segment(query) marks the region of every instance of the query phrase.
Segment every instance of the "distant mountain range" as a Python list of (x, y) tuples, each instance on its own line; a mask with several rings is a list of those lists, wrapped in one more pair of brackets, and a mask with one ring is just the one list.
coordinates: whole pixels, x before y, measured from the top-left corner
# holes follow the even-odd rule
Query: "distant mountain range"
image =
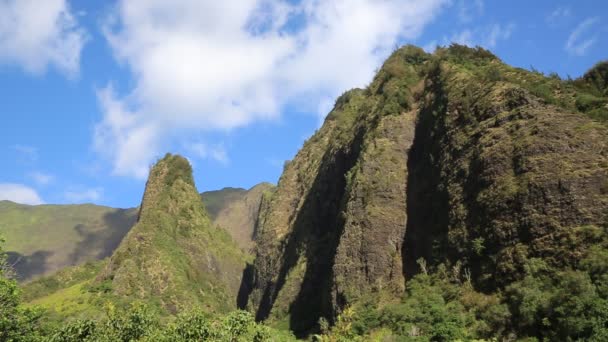
[[(65, 267), (78, 265), (88, 261), (99, 260), (110, 256), (137, 220), (138, 208), (119, 209), (91, 204), (73, 205), (40, 205), (34, 206), (18, 204), (8, 201), (0, 201), (0, 233), (7, 241), (5, 248), (8, 252), (9, 262), (14, 268), (20, 281), (28, 281), (43, 275), (48, 275)], [(241, 248), (247, 252), (252, 246), (253, 236), (260, 202), (263, 192), (271, 190), (273, 186), (268, 183), (261, 183), (248, 190), (240, 188), (228, 188), (200, 193), (213, 224), (226, 229)]]

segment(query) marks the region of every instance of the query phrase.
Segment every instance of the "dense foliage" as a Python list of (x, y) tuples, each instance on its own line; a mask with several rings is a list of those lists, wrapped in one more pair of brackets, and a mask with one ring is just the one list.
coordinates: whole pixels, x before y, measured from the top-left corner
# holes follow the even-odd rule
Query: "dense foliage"
[(164, 324), (160, 323), (159, 318), (144, 306), (134, 305), (131, 309), (124, 311), (116, 311), (113, 307), (109, 308), (106, 318), (97, 321), (89, 320), (77, 320), (61, 327), (48, 336), (50, 342), (103, 341), (159, 341), (216, 341), (220, 342), (253, 341), (288, 341), (293, 339), (290, 333), (275, 330), (255, 322), (251, 314), (244, 311), (235, 311), (215, 319), (201, 311), (195, 311), (181, 314), (175, 317), (171, 322)]
[(38, 337), (39, 331), (38, 324), (41, 314), (38, 310), (20, 307), (21, 299), (21, 290), (15, 280), (11, 279), (12, 273), (11, 266), (6, 261), (6, 256), (2, 249), (2, 243), (5, 241), (0, 237), (0, 341), (30, 341)]
[(21, 299), (21, 289), (15, 280), (11, 279), (11, 267), (6, 262), (5, 255), (0, 248), (0, 341), (15, 342), (47, 341), (58, 342), (97, 341), (222, 341), (230, 342), (241, 341), (288, 341), (294, 339), (289, 332), (279, 331), (255, 322), (251, 314), (244, 311), (234, 311), (228, 314), (215, 317), (203, 311), (192, 310), (172, 317), (166, 322), (157, 313), (141, 303), (134, 303), (127, 309), (118, 309), (111, 303), (107, 303), (105, 310), (105, 317), (96, 320), (90, 319), (78, 319), (60, 323), (54, 320), (49, 320), (46, 314), (40, 309), (24, 305)]
[(471, 284), (468, 271), (461, 269), (459, 265), (448, 267), (441, 265), (431, 273), (421, 273), (408, 282), (405, 296), (398, 302), (384, 301), (381, 295), (366, 298), (345, 310), (329, 333), (317, 338), (322, 341), (411, 340), (420, 341), (516, 340), (535, 341), (607, 341), (608, 335), (608, 253), (603, 245), (592, 249), (580, 263), (580, 269), (559, 270), (550, 267), (540, 259), (529, 260), (526, 266), (526, 274), (524, 278), (511, 284), (503, 291), (487, 294), (476, 291)]

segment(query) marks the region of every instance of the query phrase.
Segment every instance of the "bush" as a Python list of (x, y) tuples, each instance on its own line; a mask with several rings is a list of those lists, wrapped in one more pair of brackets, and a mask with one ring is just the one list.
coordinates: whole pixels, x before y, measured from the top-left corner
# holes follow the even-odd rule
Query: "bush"
[(9, 277), (13, 274), (10, 266), (6, 261), (6, 256), (2, 248), (4, 241), (0, 236), (0, 341), (11, 341), (15, 342), (24, 341), (36, 341), (39, 337), (39, 323), (42, 312), (37, 309), (29, 309), (21, 307), (21, 291), (17, 283)]
[(583, 112), (587, 112), (594, 109), (604, 106), (606, 104), (607, 100), (604, 98), (597, 97), (586, 93), (580, 93), (576, 98), (575, 104), (578, 109)]

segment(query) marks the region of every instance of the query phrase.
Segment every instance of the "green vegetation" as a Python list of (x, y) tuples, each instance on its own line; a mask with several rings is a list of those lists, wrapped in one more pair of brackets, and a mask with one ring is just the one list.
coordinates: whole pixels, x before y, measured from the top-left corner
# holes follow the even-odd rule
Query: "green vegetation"
[(43, 277), (23, 285), (24, 293), (24, 300), (29, 301), (50, 295), (57, 291), (83, 282), (94, 278), (105, 265), (105, 261), (97, 261), (95, 262), (87, 262), (81, 265), (72, 267), (65, 268), (50, 276)]
[[(144, 305), (134, 302), (126, 309), (119, 309), (109, 302), (106, 306), (104, 316), (96, 320), (88, 319), (74, 319), (74, 312), (64, 312), (65, 317), (73, 317), (68, 323), (45, 320), (45, 313), (41, 308), (21, 305), (21, 291), (17, 283), (9, 278), (11, 269), (7, 263), (4, 252), (0, 249), (0, 341), (15, 342), (49, 341), (58, 342), (95, 341), (207, 341), (229, 342), (240, 341), (290, 341), (294, 339), (289, 332), (277, 331), (261, 324), (256, 323), (249, 313), (242, 311), (234, 311), (226, 315), (213, 317), (205, 311), (197, 310), (179, 314), (162, 323), (161, 317)], [(42, 304), (60, 293), (66, 297), (52, 305), (61, 305), (68, 298), (77, 297), (82, 284), (76, 284), (33, 304)]]
[[(606, 188), (608, 132), (602, 117), (608, 99), (604, 92), (604, 66), (577, 80), (563, 80), (556, 74), (549, 75), (508, 66), (486, 49), (454, 45), (439, 49), (432, 55), (410, 45), (397, 50), (389, 57), (366, 90), (356, 89), (342, 94), (323, 125), (288, 164), (273, 195), (258, 220), (260, 232), (254, 266), (256, 282), (249, 300), (258, 317), (292, 329), (300, 338), (321, 332), (331, 325), (346, 331), (345, 340), (353, 333), (365, 340), (381, 339), (390, 332), (396, 340), (420, 336), (421, 340), (512, 338), (564, 339), (597, 338), (603, 333), (588, 326), (557, 332), (558, 324), (567, 324), (550, 310), (560, 310), (555, 297), (543, 306), (545, 319), (521, 324), (516, 297), (506, 297), (528, 277), (540, 277), (546, 296), (566, 286), (586, 286), (584, 282), (567, 285), (559, 275), (582, 271), (579, 264), (588, 249), (601, 243), (597, 233), (605, 226), (608, 201)], [(360, 302), (375, 294), (404, 299), (391, 310), (379, 306), (377, 326), (364, 333), (345, 328), (361, 309)], [(456, 281), (432, 272), (431, 281), (422, 279), (415, 261), (423, 257), (427, 269), (437, 272), (442, 264), (462, 271), (465, 280)], [(552, 276), (528, 275), (527, 265), (539, 260), (546, 264)], [(414, 287), (419, 280), (431, 295), (427, 298)], [(600, 312), (581, 303), (583, 308), (601, 318)], [(492, 323), (492, 314), (505, 321), (503, 325)], [(602, 299), (586, 292), (595, 302)], [(482, 307), (487, 300), (493, 304), (488, 308)]]
[(243, 311), (235, 311), (223, 316), (213, 317), (202, 311), (194, 311), (180, 314), (168, 323), (160, 323), (160, 319), (144, 306), (134, 305), (130, 309), (121, 311), (109, 306), (106, 318), (97, 321), (87, 320), (74, 321), (58, 329), (50, 334), (50, 342), (102, 341), (159, 341), (214, 341), (219, 342), (256, 341), (291, 341), (296, 340), (287, 332), (279, 331), (255, 322), (250, 313)]
[(10, 262), (14, 265), (19, 280), (24, 281), (31, 280), (37, 277), (50, 274), (62, 268), (100, 259), (110, 256), (114, 250), (135, 222), (137, 213), (135, 209), (122, 210), (88, 204), (82, 205), (48, 205), (32, 206), (22, 205), (6, 201), (0, 201), (0, 232), (7, 240), (6, 250), (9, 254)]
[[(6, 256), (1, 248), (4, 240), (0, 239), (0, 341), (15, 342), (50, 341), (54, 342), (107, 341), (214, 341), (221, 342), (250, 341), (295, 341), (290, 332), (276, 330), (255, 322), (250, 313), (243, 311), (234, 311), (224, 315), (211, 315), (204, 310), (192, 310), (170, 317), (160, 316), (144, 304), (134, 302), (124, 309), (118, 308), (109, 301), (105, 306), (104, 315), (98, 319), (84, 318), (77, 319), (74, 312), (63, 312), (64, 317), (71, 317), (69, 321), (48, 319), (48, 315), (42, 308), (31, 304), (40, 304), (44, 307), (45, 301), (53, 301), (53, 307), (65, 304), (67, 299), (78, 298), (83, 285), (77, 284), (55, 292), (51, 295), (23, 307), (21, 300), (21, 291), (16, 281), (10, 279), (11, 268), (6, 262)], [(34, 288), (39, 289), (47, 283), (41, 282)], [(68, 273), (77, 273), (78, 278), (82, 273), (73, 271)], [(54, 288), (54, 284), (49, 287)]]
[(21, 307), (21, 290), (16, 282), (9, 277), (12, 276), (12, 269), (6, 260), (6, 256), (3, 250), (4, 239), (0, 236), (0, 341), (32, 341), (39, 337), (39, 323), (41, 312), (35, 309), (25, 308)]
[[(3, 261), (0, 277), (0, 325), (6, 332), (0, 339), (68, 341), (294, 341), (294, 336), (320, 341), (599, 341), (608, 340), (608, 131), (605, 120), (608, 63), (600, 63), (577, 81), (511, 67), (485, 49), (451, 45), (432, 55), (410, 45), (394, 51), (367, 88), (344, 92), (322, 126), (285, 167), (277, 188), (262, 184), (250, 190), (228, 189), (202, 196), (214, 215), (210, 218), (196, 189), (188, 162), (181, 157), (168, 154), (151, 169), (137, 223), (109, 259), (68, 269), (25, 285), (23, 300)], [(251, 240), (255, 234), (255, 261), (243, 250)]]
[(447, 341), (483, 340), (560, 341), (605, 341), (608, 336), (608, 300), (607, 285), (608, 255), (604, 246), (591, 250), (581, 261), (581, 270), (563, 270), (552, 268), (540, 259), (532, 259), (525, 265), (526, 277), (510, 285), (502, 292), (491, 294), (483, 294), (474, 289), (465, 272), (455, 265), (451, 268), (441, 265), (431, 274), (422, 273), (408, 281), (405, 294), (400, 302), (387, 301), (379, 294), (361, 300), (341, 313), (335, 326), (324, 336), (319, 337), (321, 341), (363, 341), (374, 340), (381, 336), (386, 340)]

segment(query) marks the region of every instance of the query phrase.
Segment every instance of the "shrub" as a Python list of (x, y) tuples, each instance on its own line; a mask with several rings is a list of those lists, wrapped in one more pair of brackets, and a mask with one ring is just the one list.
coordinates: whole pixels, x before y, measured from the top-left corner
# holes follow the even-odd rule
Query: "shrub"
[(11, 268), (6, 261), (6, 256), (2, 248), (4, 241), (0, 236), (0, 341), (12, 341), (16, 342), (23, 341), (33, 341), (38, 340), (39, 324), (42, 313), (39, 309), (30, 309), (21, 307), (21, 291), (16, 281), (10, 278), (13, 273)]

